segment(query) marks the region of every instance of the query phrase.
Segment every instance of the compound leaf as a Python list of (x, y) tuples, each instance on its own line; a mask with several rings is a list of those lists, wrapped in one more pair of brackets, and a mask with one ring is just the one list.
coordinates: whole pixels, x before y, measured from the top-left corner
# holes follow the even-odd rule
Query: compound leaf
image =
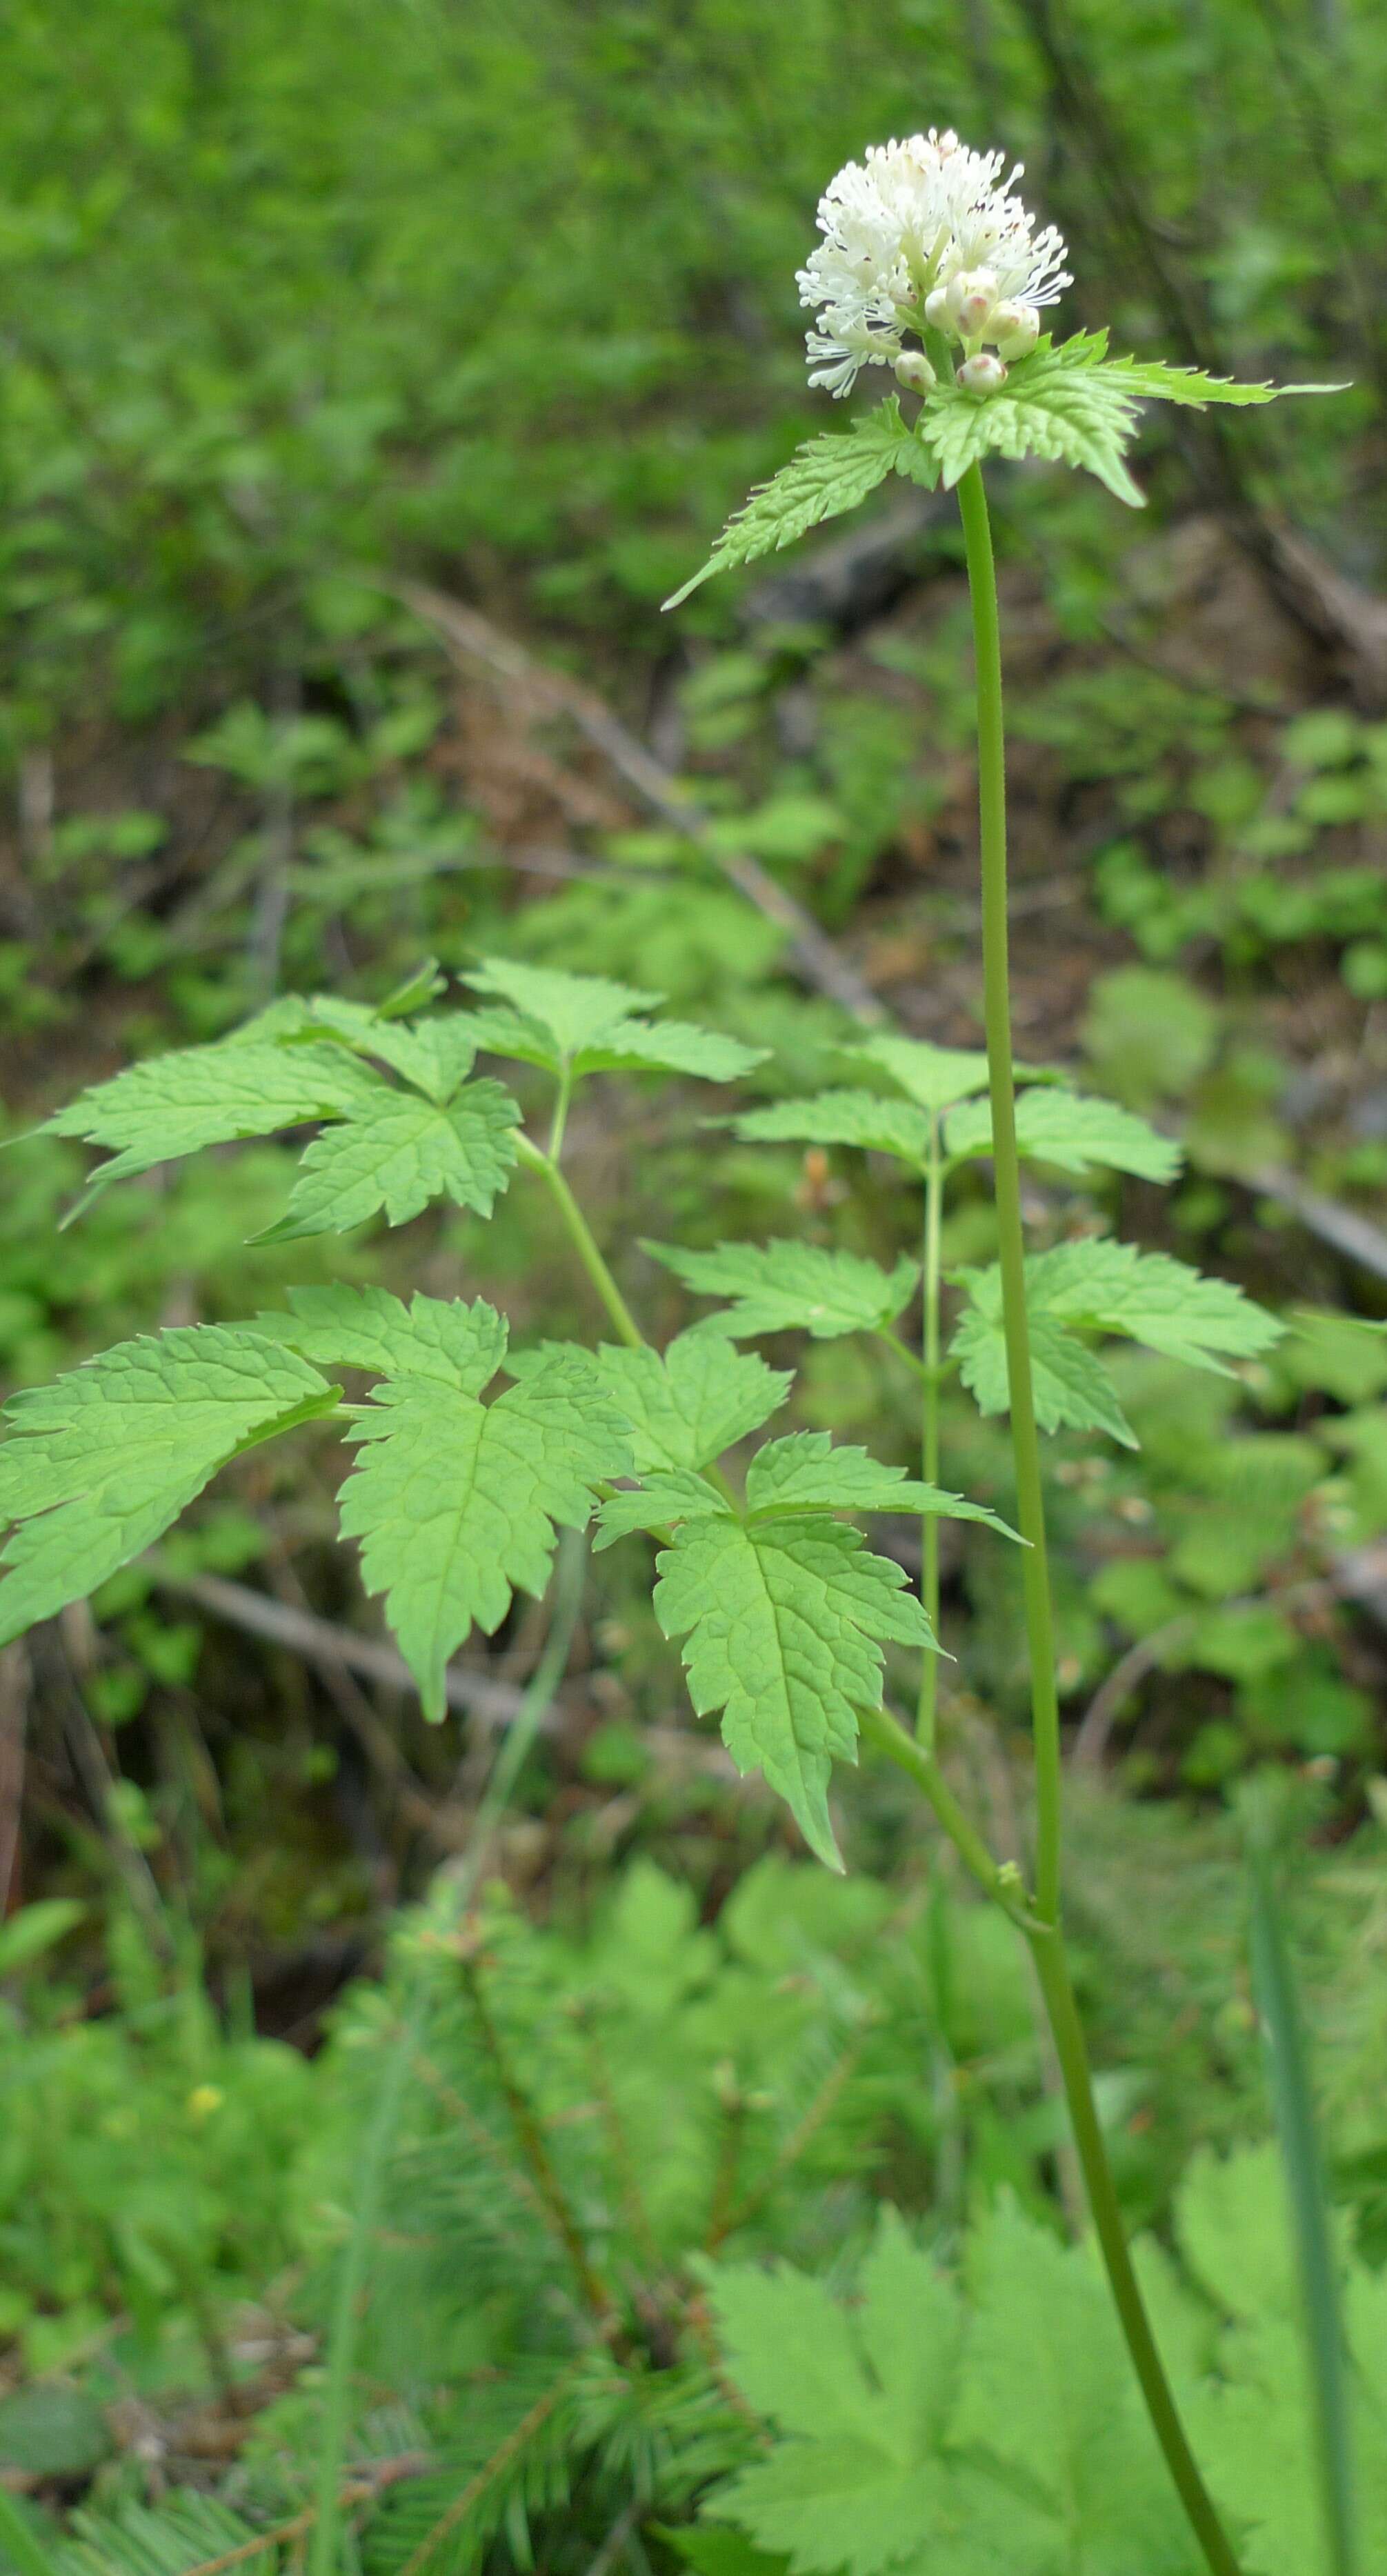
[(810, 1848), (831, 1867), (841, 1868), (826, 1802), (832, 1759), (855, 1760), (858, 1709), (881, 1705), (884, 1639), (933, 1649), (932, 1629), (899, 1566), (866, 1552), (860, 1533), (838, 1520), (786, 1512), (745, 1524), (730, 1518), (700, 1518), (684, 1523), (660, 1558), (654, 1607), (665, 1635), (681, 1639), (693, 1706), (700, 1715), (723, 1710), (723, 1738), (741, 1772), (757, 1769), (788, 1803)]
[(382, 1211), (390, 1225), (402, 1224), (440, 1196), (489, 1217), (496, 1195), (505, 1189), (516, 1160), (517, 1104), (499, 1082), (480, 1080), (468, 1084), (446, 1105), (378, 1085), (372, 1099), (320, 1133), (305, 1151), (284, 1218), (260, 1236), (260, 1241), (283, 1241), (329, 1231), (347, 1232)]
[(365, 1370), (377, 1375), (430, 1380), (477, 1395), (490, 1382), (506, 1352), (507, 1331), (502, 1319), (485, 1301), (438, 1300), (416, 1292), (409, 1306), (380, 1286), (357, 1288), (337, 1284), (291, 1288), (288, 1293), (289, 1313), (260, 1315), (256, 1327), (318, 1364)]
[(1249, 385), (1211, 378), (1196, 370), (1108, 357), (1107, 332), (1080, 332), (1059, 345), (1043, 337), (1033, 354), (1011, 366), (1005, 385), (995, 393), (977, 393), (954, 384), (940, 383), (922, 410), (916, 433), (936, 460), (945, 489), (952, 488), (970, 466), (991, 451), (1014, 459), (1033, 454), (1087, 469), (1128, 505), (1142, 506), (1144, 498), (1125, 466), (1124, 453), (1136, 432), (1140, 403), (1156, 398), (1199, 409), (1212, 404), (1264, 405), (1284, 393), (1329, 392), (1340, 387)]
[(860, 2303), (849, 2312), (820, 2283), (788, 2268), (722, 2267), (711, 2274), (710, 2301), (725, 2371), (746, 2401), (775, 2424), (781, 2436), (767, 2454), (716, 2489), (703, 2510), (748, 2532), (762, 2549), (787, 2554), (794, 2576), (885, 2576), (886, 2570), (947, 2569), (950, 2576), (1050, 2576), (1054, 2530), (1022, 2491), (1011, 2492), (952, 2448), (947, 2437), (964, 2342), (958, 2296), (913, 2243), (896, 2214), (886, 2211), (862, 2271)]
[(1111, 383), (1104, 365), (1107, 333), (1080, 333), (1057, 347), (1043, 340), (1035, 353), (1011, 367), (1005, 387), (992, 394), (979, 393), (951, 384), (940, 384), (921, 413), (920, 436), (935, 457), (945, 489), (952, 489), (973, 464), (991, 451), (1013, 459), (1033, 454), (1090, 470), (1122, 501), (1140, 508), (1144, 498), (1122, 460), (1136, 424), (1136, 395)]
[(870, 1065), (886, 1073), (900, 1091), (924, 1111), (934, 1114), (987, 1088), (988, 1078), (987, 1056), (980, 1051), (948, 1049), (886, 1030), (841, 1053), (851, 1062)]
[[(1037, 1423), (1046, 1432), (1063, 1428), (1102, 1430), (1129, 1448), (1138, 1445), (1106, 1370), (1092, 1352), (1053, 1316), (1032, 1310), (1028, 1316), (1033, 1398)], [(1008, 1368), (1000, 1311), (990, 1312), (975, 1303), (961, 1316), (950, 1345), (963, 1381), (985, 1416), (1005, 1413), (1009, 1406)]]
[(334, 1411), (339, 1395), (304, 1359), (251, 1328), (183, 1327), (118, 1345), (47, 1387), (22, 1391), (4, 1408), (12, 1433), (0, 1449), (0, 1521), (16, 1523), (0, 1558), (8, 1570), (0, 1586), (0, 1641), (8, 1642), (38, 1620), (87, 1595), (157, 1539), (222, 1466), (243, 1449), (274, 1433)]
[(734, 1081), (762, 1060), (766, 1052), (680, 1021), (649, 1021), (645, 1016), (664, 996), (597, 977), (582, 976), (502, 958), (490, 958), (464, 979), (476, 990), (511, 1007), (478, 1011), (471, 1022), (479, 1045), (490, 1052), (515, 1056), (552, 1072), (579, 1075), (621, 1067), (661, 1069), (719, 1082)]
[(785, 547), (819, 523), (855, 507), (894, 470), (917, 482), (931, 484), (936, 476), (930, 456), (904, 422), (897, 397), (892, 396), (844, 432), (824, 432), (806, 443), (768, 483), (755, 489), (715, 542), (709, 561), (663, 604), (667, 610), (677, 607), (712, 574)]
[(337, 1046), (287, 1046), (249, 1033), (211, 1046), (183, 1050), (137, 1063), (104, 1083), (92, 1087), (48, 1120), (40, 1131), (79, 1138), (108, 1149), (112, 1158), (97, 1169), (93, 1186), (101, 1187), (218, 1143), (256, 1136), (368, 1106), (382, 1088), (377, 1078)]
[(593, 1544), (595, 1554), (636, 1530), (662, 1532), (692, 1518), (731, 1516), (729, 1503), (704, 1478), (685, 1470), (668, 1470), (646, 1474), (639, 1490), (618, 1492), (603, 1503), (598, 1514), (598, 1535)]
[(1085, 2576), (1194, 2576), (1188, 2532), (1125, 2364), (1121, 2336), (1100, 2276), (1083, 2248), (1062, 2246), (1051, 2232), (1005, 2202), (986, 2218), (969, 2248), (969, 2284), (973, 2300), (952, 2434), (956, 2442), (987, 2455), (1043, 2496), (1054, 2531), (1054, 2554), (1044, 2564)]
[[(1028, 1326), (1038, 1420), (1043, 1428), (1102, 1428), (1129, 1446), (1136, 1445), (1106, 1373), (1075, 1334), (1084, 1330), (1124, 1335), (1191, 1365), (1227, 1374), (1217, 1353), (1250, 1358), (1272, 1345), (1283, 1327), (1230, 1283), (1204, 1277), (1165, 1254), (1148, 1254), (1106, 1238), (1089, 1238), (1056, 1246), (1026, 1263)], [(952, 1346), (963, 1378), (985, 1414), (1004, 1411), (1008, 1401), (1000, 1274), (996, 1266), (956, 1274), (973, 1301), (956, 1328)]]
[(736, 1134), (745, 1141), (801, 1141), (816, 1145), (845, 1144), (892, 1155), (919, 1169), (927, 1162), (930, 1145), (931, 1118), (912, 1101), (882, 1098), (868, 1092), (844, 1089), (777, 1103), (738, 1116), (733, 1123)]
[(1256, 1357), (1280, 1338), (1284, 1327), (1231, 1282), (1205, 1277), (1169, 1255), (1145, 1253), (1107, 1238), (1087, 1238), (1058, 1245), (1027, 1263), (1028, 1304), (1066, 1322), (1126, 1336), (1191, 1365), (1224, 1373), (1216, 1352), (1235, 1357)]
[(365, 1587), (386, 1596), (387, 1614), (419, 1689), (426, 1717), (444, 1715), (446, 1662), (476, 1623), (489, 1634), (506, 1614), (514, 1589), (543, 1593), (559, 1525), (581, 1529), (591, 1515), (594, 1486), (630, 1471), (631, 1459), (620, 1414), (595, 1391), (587, 1353), (552, 1350), (525, 1365), (523, 1376), (487, 1406), (472, 1392), (407, 1375), (381, 1381), (368, 1414), (349, 1434), (363, 1449), (341, 1497), (341, 1528), (360, 1540)]
[(575, 1070), (580, 1073), (625, 1068), (659, 1069), (720, 1083), (736, 1081), (764, 1060), (769, 1050), (750, 1047), (723, 1035), (677, 1020), (644, 1021), (628, 1020), (615, 1023), (576, 1058)]
[(874, 1460), (866, 1450), (849, 1444), (835, 1444), (827, 1432), (796, 1433), (761, 1446), (747, 1473), (746, 1501), (752, 1515), (776, 1509), (914, 1513), (977, 1521), (1006, 1536), (1017, 1535), (989, 1509), (909, 1477), (905, 1469)]
[(409, 1028), (396, 1018), (362, 1005), (329, 997), (318, 997), (305, 1006), (303, 1037), (313, 1042), (326, 1034), (361, 1056), (385, 1064), (429, 1098), (442, 1103), (451, 1098), (470, 1071), (478, 1048), (471, 1013), (461, 1012), (437, 1015)]
[(485, 959), (461, 980), (486, 997), (497, 997), (546, 1035), (559, 1058), (571, 1057), (611, 1025), (657, 1007), (664, 996), (608, 979), (574, 974), (495, 955)]
[(696, 1294), (731, 1300), (728, 1314), (720, 1319), (723, 1329), (741, 1338), (798, 1327), (821, 1339), (888, 1326), (912, 1297), (920, 1276), (917, 1264), (902, 1258), (889, 1273), (871, 1260), (790, 1240), (776, 1240), (764, 1246), (726, 1243), (707, 1253), (647, 1243), (644, 1247)]
[(722, 1334), (704, 1325), (680, 1334), (661, 1357), (652, 1351), (601, 1346), (593, 1361), (597, 1385), (622, 1414), (631, 1446), (635, 1473), (643, 1476), (668, 1470), (697, 1471), (763, 1424), (783, 1403), (793, 1382), (792, 1373), (772, 1371), (758, 1356), (738, 1353)]
[[(1094, 1166), (1128, 1172), (1160, 1183), (1173, 1180), (1182, 1162), (1181, 1149), (1132, 1112), (1102, 1098), (1080, 1095), (1041, 1085), (1022, 1092), (1016, 1103), (1017, 1142), (1021, 1153), (1081, 1175)], [(956, 1109), (947, 1122), (947, 1145), (950, 1155), (988, 1154), (993, 1146), (990, 1103), (977, 1099)]]

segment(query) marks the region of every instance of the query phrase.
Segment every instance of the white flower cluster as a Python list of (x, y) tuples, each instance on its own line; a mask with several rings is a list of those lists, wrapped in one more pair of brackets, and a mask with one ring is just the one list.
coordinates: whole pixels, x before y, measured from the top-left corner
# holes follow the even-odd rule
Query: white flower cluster
[(976, 153), (951, 132), (928, 134), (869, 148), (863, 164), (849, 163), (834, 177), (819, 204), (818, 224), (824, 238), (798, 276), (802, 304), (817, 309), (819, 326), (806, 334), (813, 383), (840, 397), (848, 392), (863, 364), (892, 364), (901, 383), (924, 393), (938, 379), (925, 350), (905, 347), (906, 334), (939, 333), (960, 348), (956, 380), (977, 393), (994, 391), (1006, 380), (1007, 362), (1027, 355), (1040, 337), (1040, 308), (1055, 302), (1072, 280), (1064, 270), (1065, 244), (1053, 226), (1037, 234), (1034, 217), (1012, 191), (1023, 170), (1018, 163), (1004, 177), (1005, 155)]

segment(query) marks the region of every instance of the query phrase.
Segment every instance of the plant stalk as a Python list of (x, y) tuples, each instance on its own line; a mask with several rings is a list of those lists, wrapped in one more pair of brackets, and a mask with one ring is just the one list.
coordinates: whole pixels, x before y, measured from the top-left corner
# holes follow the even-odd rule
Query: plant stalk
[(1114, 2302), (1154, 2432), (1190, 2524), (1213, 2576), (1242, 2576), (1240, 2568), (1191, 2451), (1149, 2321), (1129, 2250), (1118, 2200), (1096, 2110), (1086, 2044), (1060, 1932), (1047, 1924), (1027, 1933), (1055, 2045), (1080, 2166)]
[(631, 1349), (645, 1348), (644, 1340), (561, 1170), (555, 1161), (522, 1135), (517, 1140), (518, 1160), (543, 1177), (553, 1194), (566, 1230), (583, 1267), (620, 1339)]
[(909, 1775), (923, 1792), (973, 1878), (985, 1892), (1025, 1928), (1025, 1892), (1017, 1874), (1014, 1883), (997, 1862), (940, 1771), (932, 1751), (924, 1745), (886, 1709), (864, 1707), (858, 1712), (862, 1738)]
[(1133, 2268), (1093, 2094), (1087, 2052), (1060, 1931), (1062, 1862), (1061, 1747), (1043, 1494), (1029, 1346), (1009, 989), (1005, 754), (999, 609), (986, 494), (980, 466), (974, 462), (958, 483), (972, 611), (976, 666), (984, 1004), (1004, 1330), (1019, 1527), (1028, 1543), (1021, 1565), (1031, 1677), (1036, 1791), (1036, 1918), (1026, 1926), (1057, 2051), (1079, 2159), (1112, 2295), (1150, 2420), (1184, 2510), (1213, 2576), (1240, 2576), (1239, 2567), (1187, 2441)]
[[(925, 1366), (922, 1395), (922, 1477), (927, 1484), (938, 1486), (940, 1462), (940, 1254), (943, 1187), (943, 1167), (938, 1115), (931, 1116), (929, 1154), (926, 1168), (923, 1261), (923, 1354)], [(938, 1637), (940, 1588), (939, 1567), (940, 1531), (938, 1514), (922, 1515), (922, 1602), (934, 1633)], [(916, 1730), (921, 1743), (932, 1752), (936, 1743), (939, 1654), (924, 1655)]]
[(1028, 1333), (1009, 987), (1006, 798), (999, 613), (987, 503), (981, 469), (974, 463), (958, 483), (973, 616), (976, 662), (984, 1007), (1009, 1404), (1020, 1530), (1028, 1544), (1022, 1558), (1025, 1616), (1030, 1658), (1036, 1782), (1036, 1906), (1043, 1920), (1059, 1921), (1061, 1873), (1061, 1749), (1045, 1518)]

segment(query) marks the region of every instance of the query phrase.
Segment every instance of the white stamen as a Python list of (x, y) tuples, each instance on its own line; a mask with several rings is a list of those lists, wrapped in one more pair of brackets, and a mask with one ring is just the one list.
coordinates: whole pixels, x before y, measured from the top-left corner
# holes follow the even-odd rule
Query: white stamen
[(819, 325), (807, 335), (813, 382), (838, 395), (847, 394), (863, 364), (895, 364), (905, 333), (919, 333), (923, 321), (966, 342), (996, 335), (999, 307), (1006, 307), (1007, 354), (1025, 354), (1021, 341), (1032, 325), (1019, 316), (1055, 302), (1070, 279), (1063, 269), (1064, 243), (1053, 227), (1037, 233), (1034, 218), (1012, 191), (1022, 172), (999, 152), (976, 153), (953, 133), (932, 131), (867, 149), (863, 163), (849, 163), (833, 178), (820, 203), (817, 222), (823, 238), (797, 276), (802, 302), (816, 311)]

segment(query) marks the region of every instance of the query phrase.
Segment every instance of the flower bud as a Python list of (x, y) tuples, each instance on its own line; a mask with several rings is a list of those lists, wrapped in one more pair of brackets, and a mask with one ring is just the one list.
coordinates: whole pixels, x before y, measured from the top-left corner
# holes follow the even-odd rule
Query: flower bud
[(1005, 383), (1008, 372), (1006, 365), (989, 351), (980, 351), (963, 362), (956, 370), (956, 381), (961, 388), (976, 394), (994, 394)]
[(906, 349), (894, 359), (894, 373), (899, 383), (908, 390), (922, 394), (927, 393), (937, 382), (936, 371), (922, 352)]
[(977, 337), (985, 327), (997, 298), (997, 277), (991, 269), (958, 270), (946, 288), (947, 310), (950, 320), (965, 340)]
[(948, 302), (948, 287), (941, 286), (934, 288), (925, 299), (924, 310), (925, 319), (930, 326), (946, 332), (951, 328), (951, 318)]
[(1017, 360), (1029, 354), (1035, 347), (1040, 334), (1040, 315), (1035, 307), (1018, 300), (1004, 300), (995, 306), (990, 318), (989, 333), (1002, 357), (1007, 360)]

